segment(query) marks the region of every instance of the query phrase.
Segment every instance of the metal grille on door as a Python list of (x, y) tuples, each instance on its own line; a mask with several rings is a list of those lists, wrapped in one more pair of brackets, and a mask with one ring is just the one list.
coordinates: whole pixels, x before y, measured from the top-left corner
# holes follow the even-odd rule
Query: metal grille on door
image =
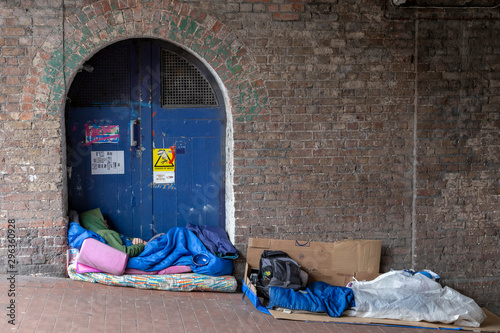
[(201, 72), (191, 63), (177, 54), (171, 52), (167, 50), (163, 49), (161, 55), (162, 71), (162, 107), (183, 106), (218, 106), (215, 94), (210, 84)]

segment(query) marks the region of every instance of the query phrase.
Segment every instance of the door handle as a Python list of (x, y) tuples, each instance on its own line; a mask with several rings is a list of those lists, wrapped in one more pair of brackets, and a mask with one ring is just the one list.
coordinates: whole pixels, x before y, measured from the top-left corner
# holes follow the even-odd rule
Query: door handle
[(138, 120), (131, 120), (130, 123), (130, 129), (129, 127), (130, 135), (130, 146), (133, 147), (137, 147), (137, 141), (135, 138), (135, 125), (139, 124), (138, 123)]

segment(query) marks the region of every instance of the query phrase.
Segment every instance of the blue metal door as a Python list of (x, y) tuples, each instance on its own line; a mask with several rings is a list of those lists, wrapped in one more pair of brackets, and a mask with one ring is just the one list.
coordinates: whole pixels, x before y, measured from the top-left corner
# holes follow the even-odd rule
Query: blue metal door
[(155, 40), (136, 39), (115, 44), (96, 54), (76, 77), (69, 94), (71, 100), (68, 107), (66, 120), (69, 176), (69, 207), (80, 212), (98, 207), (117, 230), (124, 234), (147, 239), (155, 234), (176, 226), (184, 226), (188, 223), (224, 226), (225, 114), (221, 94), (212, 76), (187, 52), (170, 44)]

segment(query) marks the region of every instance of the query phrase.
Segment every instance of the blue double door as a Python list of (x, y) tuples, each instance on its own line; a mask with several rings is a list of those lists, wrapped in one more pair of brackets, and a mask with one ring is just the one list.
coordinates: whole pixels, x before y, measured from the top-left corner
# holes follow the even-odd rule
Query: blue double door
[(168, 43), (156, 40), (136, 39), (116, 43), (99, 52), (87, 62), (76, 76), (70, 89), (66, 112), (66, 135), (68, 155), (68, 195), (69, 209), (73, 209), (80, 213), (89, 209), (100, 208), (104, 216), (116, 230), (126, 235), (148, 239), (157, 233), (164, 232), (171, 228), (188, 224), (225, 226), (225, 114), (222, 95), (214, 78), (193, 56), (184, 50)]

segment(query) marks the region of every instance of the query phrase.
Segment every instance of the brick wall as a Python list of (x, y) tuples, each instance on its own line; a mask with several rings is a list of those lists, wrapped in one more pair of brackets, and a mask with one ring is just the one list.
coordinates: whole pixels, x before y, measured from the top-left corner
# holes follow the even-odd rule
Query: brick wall
[(46, 39), (49, 31), (53, 30), (52, 25), (58, 26), (62, 22), (60, 4), (55, 6), (37, 2), (31, 6), (21, 6), (21, 1), (8, 1), (0, 3), (0, 79), (1, 83), (0, 138), (0, 221), (2, 230), (1, 245), (2, 270), (7, 270), (7, 247), (8, 243), (7, 232), (9, 221), (15, 221), (15, 235), (18, 239), (16, 253), (17, 265), (16, 270), (26, 274), (36, 273), (62, 275), (61, 267), (65, 264), (66, 240), (66, 226), (63, 196), (62, 176), (61, 135), (60, 118), (48, 121), (41, 116), (22, 108), (21, 95), (27, 87), (27, 74), (33, 61), (33, 57), (42, 41)]
[(500, 108), (498, 78), (498, 68), (500, 60), (499, 38), (496, 32), (500, 22), (470, 21), (447, 22), (443, 21), (426, 21), (419, 24), (418, 33), (419, 52), (418, 91), (417, 195), (416, 208), (417, 238), (417, 262), (419, 266), (439, 267), (445, 273), (444, 280), (450, 286), (483, 299), (487, 306), (498, 307), (491, 290), (498, 289), (499, 253), (499, 172), (499, 112)]
[[(190, 1), (182, 2), (135, 0), (65, 1), (65, 58), (62, 57), (62, 9), (59, 1), (10, 0), (0, 4), (0, 106), (0, 222), (5, 236), (9, 219), (16, 219), (19, 267), (22, 273), (63, 275), (66, 224), (65, 175), (61, 124), (65, 85), (81, 62), (99, 49), (117, 39), (145, 36), (169, 39), (190, 47), (214, 66), (229, 92), (233, 113), (234, 150), (235, 244), (243, 254), (236, 266), (236, 275), (241, 276), (247, 238), (254, 237), (331, 241), (349, 238), (383, 239), (382, 270), (410, 268), (435, 270), (448, 284), (495, 312), (500, 314), (499, 217), (500, 183), (498, 173), (500, 158), (500, 47), (498, 14), (487, 9), (425, 9), (396, 8), (380, 0), (348, 2), (272, 1)], [(7, 237), (2, 237), (0, 253), (6, 255)], [(66, 60), (66, 74), (61, 68)]]

